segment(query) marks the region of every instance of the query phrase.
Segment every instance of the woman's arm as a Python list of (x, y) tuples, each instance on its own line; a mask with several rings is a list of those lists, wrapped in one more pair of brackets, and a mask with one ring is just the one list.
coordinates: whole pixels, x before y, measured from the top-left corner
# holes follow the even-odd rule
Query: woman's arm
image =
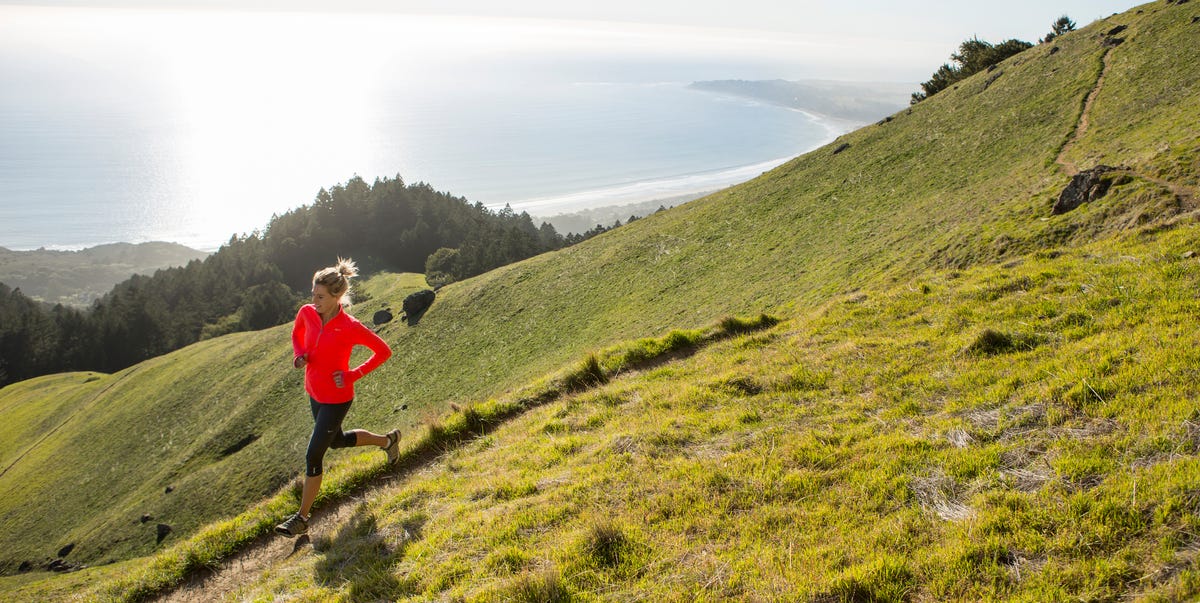
[(347, 372), (351, 382), (356, 381), (377, 368), (389, 359), (392, 354), (392, 350), (384, 340), (364, 325), (357, 323), (355, 344), (363, 345), (371, 349), (373, 353), (367, 360), (357, 367)]
[(311, 351), (307, 348), (311, 344), (310, 340), (320, 329), (320, 316), (312, 306), (306, 304), (300, 308), (295, 319), (292, 334), (292, 341), (294, 354), (293, 359), (293, 366), (298, 368), (304, 366), (307, 360), (307, 354)]

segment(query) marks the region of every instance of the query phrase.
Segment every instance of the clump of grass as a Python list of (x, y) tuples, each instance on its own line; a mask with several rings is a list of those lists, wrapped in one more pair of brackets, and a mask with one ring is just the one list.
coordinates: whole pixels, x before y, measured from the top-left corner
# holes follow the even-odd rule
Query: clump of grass
[(718, 322), (717, 327), (718, 332), (724, 335), (729, 336), (742, 334), (771, 327), (779, 323), (781, 319), (764, 313), (757, 317), (749, 318), (742, 318), (734, 316), (728, 316), (723, 318)]
[(907, 601), (915, 580), (912, 572), (902, 560), (886, 557), (868, 565), (851, 568), (834, 580), (829, 590), (830, 600), (849, 603), (868, 602), (882, 603)]
[(606, 383), (608, 378), (601, 366), (599, 357), (593, 353), (587, 356), (574, 370), (570, 371), (562, 378), (561, 388), (565, 393), (580, 391)]
[(620, 527), (610, 520), (603, 520), (590, 526), (584, 535), (581, 546), (583, 556), (591, 560), (598, 565), (606, 567), (615, 567), (620, 564), (624, 552), (628, 544), (628, 539)]
[(1032, 349), (1041, 342), (1034, 336), (1022, 334), (1012, 334), (990, 328), (984, 328), (964, 351), (966, 354), (974, 356), (991, 356)]
[(1002, 354), (1011, 351), (1014, 347), (1014, 343), (1013, 339), (1009, 334), (995, 330), (990, 328), (986, 328), (976, 336), (975, 340), (964, 350), (971, 355), (981, 355), (986, 356)]
[(571, 592), (557, 571), (550, 570), (541, 571), (523, 574), (515, 579), (497, 594), (496, 600), (518, 603), (566, 603), (572, 600)]

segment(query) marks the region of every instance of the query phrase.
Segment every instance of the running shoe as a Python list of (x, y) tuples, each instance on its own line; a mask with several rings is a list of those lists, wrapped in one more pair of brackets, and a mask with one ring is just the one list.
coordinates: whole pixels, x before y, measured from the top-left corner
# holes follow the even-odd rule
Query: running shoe
[(291, 516), (282, 523), (275, 527), (275, 532), (288, 537), (293, 537), (307, 533), (308, 529), (308, 522), (297, 512)]
[(400, 438), (400, 432), (397, 428), (385, 434), (389, 442), (387, 446), (382, 448), (386, 454), (388, 464), (394, 464), (398, 461), (399, 455), (399, 449), (398, 445)]

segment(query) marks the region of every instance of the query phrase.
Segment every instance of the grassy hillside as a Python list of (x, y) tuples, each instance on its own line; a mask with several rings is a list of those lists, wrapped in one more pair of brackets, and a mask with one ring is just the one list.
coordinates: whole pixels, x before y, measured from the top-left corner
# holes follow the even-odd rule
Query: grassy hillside
[[(492, 600), (553, 600), (556, 592), (581, 598), (866, 600), (1165, 596), (1196, 592), (1197, 471), (1194, 338), (1187, 327), (1197, 314), (1194, 204), (1200, 154), (1200, 58), (1190, 6), (1158, 2), (1030, 49), (998, 67), (747, 183), (626, 226), (581, 244), (449, 286), (416, 329), (392, 323), (380, 332), (396, 348), (396, 358), (362, 383), (351, 424), (378, 430), (397, 424), (418, 440), (413, 427), (447, 415), (449, 403), (520, 408), (521, 392), (606, 345), (712, 324), (722, 315), (767, 312), (787, 319), (771, 331), (710, 344), (690, 356), (620, 377), (606, 386), (533, 408), (474, 443), (452, 450), (428, 471), (413, 471), (426, 454), (321, 529), (313, 553), (273, 562), (268, 573), (243, 577), (233, 595)], [(186, 567), (212, 563), (262, 531), (290, 505), (289, 490), (253, 507), (297, 472), (310, 423), (283, 328), (211, 340), (111, 376), (59, 376), (0, 389), (0, 408), (39, 407), (4, 427), (0, 549), (6, 573), (76, 542), (67, 560), (92, 564), (167, 549), (124, 581), (105, 583), (118, 569), (101, 567), (54, 581), (30, 574), (3, 580), (0, 590), (53, 596), (75, 589), (85, 574), (100, 598), (151, 591)], [(1049, 210), (1073, 170), (1101, 164), (1127, 167), (1106, 196), (1060, 217)], [(332, 455), (331, 479), (350, 493), (384, 477), (373, 456)], [(370, 281), (358, 316), (398, 302), (419, 280), (385, 275)], [(161, 520), (176, 530), (157, 546), (152, 526)], [(189, 542), (202, 524), (247, 510), (242, 518), (210, 526)], [(1104, 45), (1104, 34), (1120, 25), (1123, 44)], [(482, 428), (469, 414), (445, 424)], [(337, 487), (321, 504), (337, 505)]]
[(1200, 418), (1191, 395), (1197, 385), (1194, 331), (1175, 319), (1199, 311), (1200, 264), (1180, 253), (1200, 248), (1200, 232), (1193, 223), (1144, 243), (1128, 240), (1031, 257), (1005, 266), (928, 273), (919, 286), (872, 287), (759, 333), (749, 334), (542, 407), (440, 457), (431, 468), (382, 485), (338, 510), (325, 510), (311, 550), (290, 556), (291, 542), (279, 543), (260, 570), (239, 576), (237, 561), (224, 568), (239, 581), (225, 595), (239, 599), (456, 601), (693, 600), (897, 601), (910, 600), (1189, 600), (1200, 595), (1200, 562), (1194, 537), (1200, 525)]

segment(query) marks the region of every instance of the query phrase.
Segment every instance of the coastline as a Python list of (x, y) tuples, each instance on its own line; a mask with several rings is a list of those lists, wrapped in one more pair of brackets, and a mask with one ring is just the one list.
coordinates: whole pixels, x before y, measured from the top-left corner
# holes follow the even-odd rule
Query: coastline
[[(546, 216), (600, 208), (640, 204), (700, 193), (710, 193), (748, 181), (795, 158), (826, 145), (845, 133), (853, 131), (867, 124), (862, 122), (820, 114), (810, 110), (783, 106), (787, 110), (800, 113), (825, 131), (825, 136), (796, 154), (760, 162), (701, 172), (619, 184), (587, 190), (515, 201), (507, 204), (516, 212), (526, 211), (533, 215)], [(500, 210), (505, 204), (490, 204), (489, 209)]]

